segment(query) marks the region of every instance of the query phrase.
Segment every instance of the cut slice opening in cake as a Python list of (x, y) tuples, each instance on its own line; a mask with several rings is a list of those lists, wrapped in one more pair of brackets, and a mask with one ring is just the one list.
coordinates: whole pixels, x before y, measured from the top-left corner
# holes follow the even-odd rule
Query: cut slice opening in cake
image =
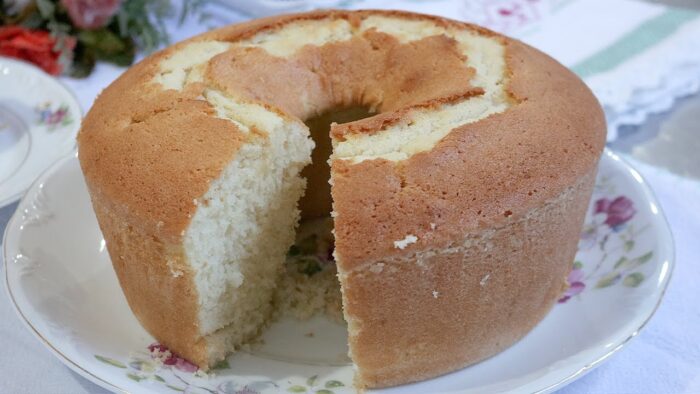
[(306, 319), (318, 313), (324, 314), (335, 321), (343, 323), (341, 295), (333, 253), (334, 246), (331, 191), (329, 158), (332, 152), (330, 133), (331, 124), (341, 124), (366, 118), (375, 114), (366, 107), (354, 106), (330, 111), (305, 121), (315, 145), (312, 154), (312, 162), (302, 170), (301, 175), (306, 181), (304, 196), (299, 200), (300, 222), (296, 230), (295, 241), (287, 254), (283, 273), (275, 293), (274, 305), (277, 316), (286, 315), (301, 319)]
[[(236, 100), (215, 89), (206, 89), (203, 96), (214, 106), (218, 117), (231, 119), (251, 137), (201, 200), (185, 237), (185, 251), (194, 271), (200, 306), (200, 330), (207, 343), (211, 362), (222, 358), (231, 350), (254, 339), (272, 319), (285, 315), (304, 320), (318, 313), (323, 313), (338, 322), (343, 322), (340, 288), (332, 255), (333, 251), (329, 159), (332, 150), (329, 132), (332, 123), (353, 121), (371, 115), (367, 108), (355, 107), (329, 112), (308, 120), (306, 126), (300, 122), (284, 122), (280, 116), (270, 112), (262, 112), (259, 105)], [(257, 134), (266, 129), (265, 138)]]

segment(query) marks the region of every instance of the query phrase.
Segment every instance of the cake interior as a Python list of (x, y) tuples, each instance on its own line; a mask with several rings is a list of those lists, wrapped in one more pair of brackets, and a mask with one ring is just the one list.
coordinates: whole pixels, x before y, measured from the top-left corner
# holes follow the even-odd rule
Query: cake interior
[(260, 140), (244, 145), (220, 177), (213, 182), (198, 208), (186, 235), (184, 244), (187, 257), (196, 274), (195, 279), (199, 295), (200, 311), (200, 332), (208, 342), (211, 360), (220, 359), (230, 350), (254, 337), (271, 313), (270, 295), (275, 287), (280, 258), (294, 239), (293, 229), (298, 217), (296, 203), (304, 188), (304, 180), (297, 175), (308, 162), (310, 146), (303, 125), (280, 123), (268, 129), (269, 141)]

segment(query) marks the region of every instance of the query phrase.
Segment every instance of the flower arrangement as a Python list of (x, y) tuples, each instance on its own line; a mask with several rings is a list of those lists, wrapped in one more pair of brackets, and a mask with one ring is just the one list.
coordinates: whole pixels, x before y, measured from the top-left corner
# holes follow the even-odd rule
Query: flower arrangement
[[(0, 0), (0, 56), (14, 57), (33, 63), (48, 73), (54, 75), (66, 74), (75, 77), (85, 77), (91, 73), (97, 61), (103, 61), (126, 67), (133, 63), (137, 49), (148, 53), (169, 42), (164, 20), (176, 16), (176, 11), (169, 0)], [(204, 0), (185, 0), (180, 11), (180, 23), (189, 14), (200, 13)]]

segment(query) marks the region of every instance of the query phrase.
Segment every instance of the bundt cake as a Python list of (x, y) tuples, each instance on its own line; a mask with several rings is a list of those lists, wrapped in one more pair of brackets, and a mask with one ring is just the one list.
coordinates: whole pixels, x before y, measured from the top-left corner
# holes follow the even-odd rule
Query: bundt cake
[[(470, 24), (430, 16), (394, 11), (320, 11), (255, 20), (212, 31), (169, 47), (130, 68), (100, 95), (83, 122), (79, 137), (79, 159), (109, 254), (128, 303), (141, 324), (161, 343), (205, 369), (259, 334), (271, 315), (278, 286), (299, 221), (331, 217), (334, 230), (333, 258), (342, 295), (342, 314), (348, 326), (350, 356), (356, 366), (356, 387), (382, 387), (421, 380), (453, 371), (496, 354), (524, 336), (545, 316), (565, 287), (607, 131), (601, 107), (582, 81), (555, 60), (523, 43)], [(308, 125), (324, 117), (326, 131), (310, 133)]]

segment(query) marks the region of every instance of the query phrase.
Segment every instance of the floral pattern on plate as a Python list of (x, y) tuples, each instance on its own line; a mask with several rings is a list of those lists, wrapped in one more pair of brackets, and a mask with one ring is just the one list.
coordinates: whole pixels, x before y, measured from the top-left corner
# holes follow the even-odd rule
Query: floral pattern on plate
[(46, 126), (51, 131), (59, 127), (67, 126), (73, 123), (73, 119), (70, 112), (68, 104), (59, 104), (58, 106), (54, 106), (51, 102), (45, 102), (35, 107), (35, 111), (38, 115), (37, 124)]
[[(573, 298), (578, 297), (587, 289), (600, 289), (609, 287), (620, 283), (624, 286), (632, 288), (638, 287), (645, 280), (644, 265), (653, 258), (653, 250), (637, 250), (637, 240), (640, 235), (649, 229), (649, 225), (632, 221), (637, 212), (633, 200), (623, 194), (618, 194), (615, 186), (608, 177), (600, 176), (594, 190), (590, 212), (584, 225), (579, 244), (579, 252), (567, 280), (568, 287), (557, 302), (565, 303)], [(582, 256), (595, 257), (595, 260), (583, 261)]]
[(208, 373), (201, 371), (197, 366), (173, 353), (163, 345), (156, 342), (148, 346), (148, 352), (141, 352), (131, 355), (129, 360), (124, 362), (100, 355), (95, 355), (96, 359), (103, 363), (123, 370), (127, 377), (136, 382), (149, 382), (163, 385), (176, 392), (222, 394), (257, 394), (284, 391), (295, 393), (336, 394), (332, 390), (347, 387), (342, 381), (332, 379), (323, 381), (317, 375), (312, 376), (301, 382), (287, 382), (287, 384), (270, 380), (252, 380), (230, 379), (220, 380), (208, 379), (220, 372), (225, 375), (225, 370), (232, 369), (228, 361), (224, 360), (214, 365)]
[(0, 135), (0, 172), (0, 207), (10, 204), (21, 197), (36, 178), (58, 159), (64, 157), (75, 149), (77, 134), (81, 118), (81, 109), (74, 96), (56, 79), (28, 63), (0, 56)]

